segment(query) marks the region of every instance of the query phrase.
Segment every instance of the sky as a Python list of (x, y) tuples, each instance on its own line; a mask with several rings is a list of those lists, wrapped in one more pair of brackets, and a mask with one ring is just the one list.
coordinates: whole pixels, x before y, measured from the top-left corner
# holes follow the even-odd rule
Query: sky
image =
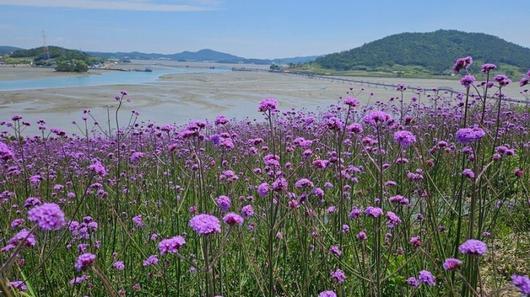
[(89, 51), (134, 51), (168, 53), (209, 48), (249, 58), (274, 58), (298, 56), (317, 55), (346, 50), (389, 35), (404, 32), (428, 32), (440, 29), (455, 29), (470, 32), (481, 32), (495, 35), (526, 47), (530, 47), (530, 9), (528, 0), (480, 1), (444, 0), (386, 0), (370, 1), (346, 0), (136, 0), (0, 0), (0, 44), (28, 48), (42, 46), (44, 30), (47, 44)]

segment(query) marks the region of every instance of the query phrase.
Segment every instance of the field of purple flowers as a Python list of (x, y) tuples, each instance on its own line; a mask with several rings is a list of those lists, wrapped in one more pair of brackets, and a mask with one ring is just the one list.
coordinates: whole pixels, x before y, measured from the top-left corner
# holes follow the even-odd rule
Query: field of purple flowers
[[(353, 88), (325, 113), (281, 109), (281, 104), (274, 98), (265, 99), (256, 107), (263, 120), (234, 121), (219, 115), (214, 122), (195, 121), (183, 126), (139, 123), (137, 113), (120, 122), (120, 109), (128, 100), (125, 91), (116, 98), (116, 108), (100, 123), (89, 111), (85, 111), (78, 136), (46, 127), (44, 120), (37, 123), (41, 136), (28, 137), (22, 132), (29, 125), (18, 115), (1, 125), (6, 129), (0, 141), (0, 292), (7, 296), (343, 296), (517, 296), (530, 294), (530, 192), (530, 106), (506, 102), (501, 90), (512, 82), (491, 64), (483, 65), (476, 78), (466, 71), (473, 59), (467, 57), (456, 60), (454, 71), (462, 74), (462, 94), (452, 95), (434, 90), (415, 90), (399, 85), (395, 97), (362, 107)], [(527, 86), (530, 73), (520, 81), (521, 88)]]

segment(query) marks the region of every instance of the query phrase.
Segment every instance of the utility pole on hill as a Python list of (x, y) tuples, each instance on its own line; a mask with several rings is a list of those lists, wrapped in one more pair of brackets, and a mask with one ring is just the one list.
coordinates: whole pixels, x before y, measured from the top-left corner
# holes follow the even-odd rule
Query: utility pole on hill
[(46, 39), (46, 35), (44, 30), (42, 30), (43, 47), (46, 60), (50, 59), (49, 58), (49, 50)]

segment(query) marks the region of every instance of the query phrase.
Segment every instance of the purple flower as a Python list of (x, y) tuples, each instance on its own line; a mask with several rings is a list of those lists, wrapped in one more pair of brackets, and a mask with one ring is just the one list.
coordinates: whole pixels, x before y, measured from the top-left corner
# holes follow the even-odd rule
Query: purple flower
[(484, 130), (478, 127), (475, 127), (471, 128), (463, 128), (459, 129), (456, 133), (456, 139), (461, 143), (465, 144), (473, 142), (482, 138), (485, 134)]
[(319, 169), (324, 169), (328, 166), (329, 162), (328, 160), (317, 159), (312, 162), (313, 166), (314, 166)]
[(223, 221), (227, 224), (231, 226), (236, 225), (242, 225), (244, 220), (241, 216), (235, 213), (228, 213), (223, 217)]
[(225, 116), (221, 115), (220, 115), (216, 117), (215, 121), (215, 125), (224, 125), (228, 123), (229, 121)]
[(139, 228), (143, 228), (145, 225), (145, 223), (143, 221), (142, 215), (137, 215), (133, 217), (132, 220), (135, 226), (135, 227)]
[(298, 189), (311, 188), (315, 187), (314, 186), (313, 182), (306, 178), (301, 178), (303, 179), (299, 179), (295, 184), (295, 187)]
[(342, 254), (342, 252), (339, 246), (337, 245), (332, 245), (329, 250), (331, 254), (336, 255), (334, 256), (340, 257)]
[(511, 81), (506, 75), (502, 74), (499, 74), (495, 76), (494, 79), (501, 87), (504, 86), (505, 86), (512, 82)]
[(35, 187), (38, 187), (40, 184), (42, 180), (42, 177), (39, 175), (34, 175), (29, 178), (29, 180), (31, 185)]
[(69, 282), (70, 285), (77, 285), (82, 283), (86, 281), (89, 277), (85, 274), (78, 276), (76, 276), (72, 279)]
[(417, 288), (420, 284), (419, 280), (415, 277), (409, 277), (406, 281), (408, 285), (412, 287)]
[(363, 132), (363, 128), (361, 124), (357, 123), (352, 123), (346, 127), (346, 130), (349, 132), (358, 134)]
[(231, 201), (229, 197), (224, 195), (220, 195), (216, 200), (216, 204), (219, 209), (224, 212), (228, 211), (231, 206)]
[(389, 200), (392, 203), (397, 203), (403, 205), (408, 205), (409, 203), (409, 199), (401, 195), (397, 195), (390, 197)]
[(381, 123), (386, 123), (392, 120), (391, 116), (387, 113), (382, 111), (372, 111), (363, 118), (363, 121), (367, 124), (374, 126), (376, 126)]
[(382, 215), (383, 214), (383, 210), (381, 208), (377, 207), (368, 206), (367, 208), (366, 206), (365, 213), (368, 217), (369, 216), (376, 218)]
[(466, 75), (460, 79), (461, 86), (462, 85), (466, 87), (470, 87), (476, 80), (476, 78), (472, 75)]
[(266, 98), (261, 101), (259, 105), (259, 109), (257, 109), (261, 112), (265, 112), (269, 111), (273, 112), (278, 110), (277, 109), (278, 101), (274, 98)]
[(221, 232), (221, 227), (219, 219), (217, 217), (207, 214), (200, 214), (193, 217), (189, 222), (189, 226), (198, 234), (203, 236)]
[(344, 99), (344, 103), (352, 108), (354, 108), (358, 106), (359, 104), (359, 100), (357, 98), (349, 96)]
[(346, 281), (346, 276), (344, 272), (340, 269), (336, 269), (338, 270), (333, 271), (330, 273), (332, 280), (340, 284), (344, 283), (345, 279)]
[(498, 67), (494, 64), (486, 63), (481, 66), (481, 70), (483, 73), (487, 73), (491, 71), (496, 69)]
[(409, 241), (409, 243), (415, 247), (420, 247), (422, 243), (421, 238), (420, 236), (412, 236)]
[(522, 294), (526, 296), (530, 296), (530, 280), (528, 276), (529, 275), (514, 275), (516, 274), (512, 275), (512, 284), (517, 287)]
[(401, 220), (395, 213), (391, 211), (387, 211), (386, 215), (387, 221), (387, 225), (389, 228), (393, 228), (402, 222), (401, 221)]
[(46, 231), (58, 230), (62, 228), (65, 224), (65, 219), (64, 214), (58, 205), (54, 203), (45, 203), (35, 207), (28, 211), (28, 219), (32, 222), (37, 223), (40, 228)]
[(13, 229), (15, 229), (20, 226), (24, 224), (25, 222), (25, 220), (21, 218), (16, 218), (18, 219), (15, 219), (11, 222), (10, 227)]
[(349, 216), (351, 219), (355, 219), (359, 217), (361, 215), (362, 211), (362, 210), (356, 207), (353, 207), (350, 212), (349, 215)]
[(143, 266), (146, 267), (158, 264), (159, 259), (158, 258), (156, 255), (152, 255), (143, 261)]
[(367, 239), (367, 235), (365, 231), (360, 231), (356, 236), (357, 239), (361, 241), (363, 241)]
[(448, 271), (452, 271), (457, 269), (462, 265), (462, 261), (458, 259), (454, 258), (449, 258), (444, 261), (443, 266), (444, 270)]
[(458, 249), (460, 253), (464, 254), (473, 255), (477, 255), (481, 256), (485, 254), (487, 251), (487, 245), (483, 242), (479, 240), (473, 239), (469, 239), (460, 245)]
[(339, 118), (335, 117), (330, 117), (327, 121), (327, 127), (331, 130), (341, 130), (343, 126), (343, 123)]
[(19, 291), (23, 291), (22, 292), (27, 291), (27, 286), (24, 281), (20, 281), (16, 280), (18, 281), (10, 281), (9, 284), (10, 287)]
[(319, 297), (337, 297), (336, 293), (334, 291), (328, 290), (326, 291), (324, 291), (319, 293)]
[(429, 286), (435, 286), (436, 284), (436, 279), (432, 274), (432, 273), (426, 270), (423, 270), (419, 272), (418, 280), (422, 283), (423, 283)]
[(113, 268), (119, 271), (121, 271), (125, 269), (125, 265), (123, 261), (117, 261), (113, 263)]
[(0, 252), (5, 252), (11, 250), (15, 248), (20, 244), (21, 244), (27, 247), (32, 247), (36, 245), (36, 239), (34, 235), (30, 233), (30, 231), (26, 229), (22, 229), (9, 240), (7, 245), (0, 250)]
[(224, 170), (221, 174), (220, 176), (220, 180), (225, 180), (229, 182), (234, 182), (238, 180), (239, 178), (235, 173), (233, 170)]
[(130, 157), (130, 162), (132, 163), (136, 163), (141, 159), (143, 158), (145, 154), (141, 152), (133, 152)]
[(246, 218), (250, 217), (254, 215), (254, 210), (252, 206), (252, 205), (248, 204), (250, 205), (246, 205), (241, 208), (241, 215)]
[(81, 271), (92, 265), (95, 261), (97, 256), (91, 253), (85, 253), (83, 254), (82, 254), (76, 259), (75, 268), (77, 271)]
[(280, 165), (280, 160), (279, 156), (271, 154), (267, 154), (263, 159), (266, 166), (275, 167), (279, 167)]
[(0, 141), (0, 159), (6, 161), (13, 158), (14, 156), (14, 155), (11, 149), (4, 143)]
[(269, 191), (269, 184), (264, 182), (259, 185), (257, 189), (258, 194), (260, 197), (264, 197), (268, 195)]
[(325, 194), (324, 190), (318, 187), (313, 189), (313, 194), (321, 199), (323, 198)]
[(466, 56), (468, 57), (458, 58), (455, 62), (455, 63), (453, 67), (453, 71), (456, 73), (460, 72), (462, 69), (466, 69), (472, 64), (473, 60), (471, 56)]
[(96, 174), (102, 177), (106, 176), (107, 174), (106, 168), (104, 166), (99, 160), (94, 160), (90, 166), (89, 165), (89, 170), (93, 171)]
[(288, 182), (285, 178), (281, 177), (278, 177), (272, 184), (272, 186), (273, 190), (277, 192), (286, 191), (288, 186)]
[(409, 148), (408, 147), (416, 142), (416, 138), (411, 132), (404, 130), (400, 130), (402, 131), (396, 131), (394, 134), (394, 140), (398, 143), (399, 143), (401, 147), (405, 148)]
[[(524, 87), (525, 86), (529, 83), (530, 79), (530, 77), (527, 76), (522, 78), (521, 79), (519, 82), (520, 87)], [(0, 154), (1, 156), (1, 152)]]
[(467, 178), (469, 179), (473, 179), (475, 178), (475, 174), (471, 169), (467, 168), (463, 170), (462, 175)]
[(175, 236), (170, 238), (164, 239), (158, 244), (159, 251), (161, 255), (164, 255), (168, 253), (175, 254), (181, 247), (185, 245), (186, 242), (183, 236)]

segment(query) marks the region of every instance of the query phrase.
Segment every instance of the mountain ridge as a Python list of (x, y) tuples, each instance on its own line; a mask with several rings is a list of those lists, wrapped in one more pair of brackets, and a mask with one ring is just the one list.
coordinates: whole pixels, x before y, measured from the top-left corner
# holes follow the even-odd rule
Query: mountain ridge
[(250, 58), (246, 58), (235, 55), (206, 48), (195, 51), (185, 51), (169, 54), (134, 52), (86, 52), (97, 57), (123, 59), (164, 59), (182, 61), (196, 62), (205, 61), (225, 63), (239, 63), (246, 64), (250, 63), (257, 64), (278, 64), (303, 63), (312, 61), (318, 56), (305, 56), (270, 59)]

